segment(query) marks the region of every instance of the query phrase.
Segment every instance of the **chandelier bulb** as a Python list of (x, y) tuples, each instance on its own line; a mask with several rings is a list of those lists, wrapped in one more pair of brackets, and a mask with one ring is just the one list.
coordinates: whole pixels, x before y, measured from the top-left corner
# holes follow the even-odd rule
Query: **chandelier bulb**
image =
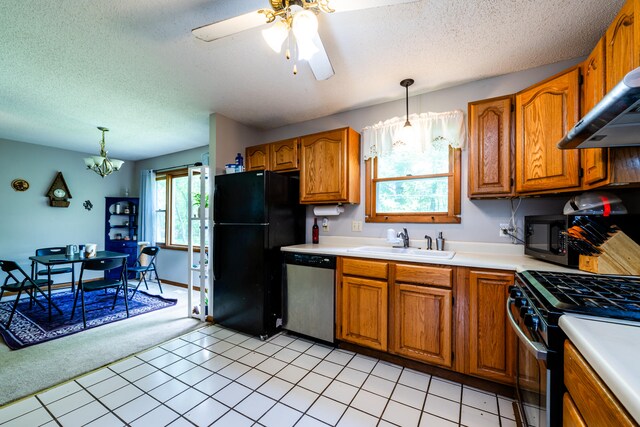
[(296, 75), (297, 75), (297, 64), (294, 64), (293, 69), (293, 74)]
[(291, 58), (290, 48), (289, 50), (287, 47), (285, 54), (287, 60), (290, 60)]

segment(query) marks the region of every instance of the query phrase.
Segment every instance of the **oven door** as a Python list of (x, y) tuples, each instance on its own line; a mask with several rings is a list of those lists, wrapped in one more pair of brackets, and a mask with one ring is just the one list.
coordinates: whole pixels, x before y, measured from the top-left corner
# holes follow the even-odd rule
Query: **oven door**
[(510, 323), (518, 338), (516, 352), (517, 358), (516, 387), (518, 402), (518, 410), (524, 426), (544, 427), (548, 426), (548, 391), (547, 386), (548, 382), (547, 353), (547, 347), (535, 332), (525, 325), (525, 321), (520, 315), (520, 310), (514, 303), (513, 299), (509, 298), (507, 302), (507, 312)]

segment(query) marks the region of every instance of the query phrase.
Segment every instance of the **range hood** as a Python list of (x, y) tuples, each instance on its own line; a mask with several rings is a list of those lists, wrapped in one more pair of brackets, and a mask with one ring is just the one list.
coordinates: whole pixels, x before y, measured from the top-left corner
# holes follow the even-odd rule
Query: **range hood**
[(640, 67), (630, 72), (588, 113), (572, 128), (558, 144), (558, 148), (563, 149), (634, 146), (640, 146)]

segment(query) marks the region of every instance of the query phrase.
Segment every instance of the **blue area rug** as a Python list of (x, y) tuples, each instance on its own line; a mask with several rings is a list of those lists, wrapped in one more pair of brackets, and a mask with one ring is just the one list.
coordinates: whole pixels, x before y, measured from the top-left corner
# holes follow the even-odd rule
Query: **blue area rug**
[[(74, 296), (71, 290), (54, 292), (51, 299), (61, 309), (62, 315), (53, 307), (51, 322), (48, 317), (47, 302), (40, 294), (38, 298), (45, 310), (34, 303), (30, 309), (28, 296), (22, 295), (9, 330), (5, 328), (14, 301), (0, 302), (0, 332), (6, 344), (12, 349), (18, 349), (51, 340), (83, 331), (81, 300), (79, 295), (74, 317), (70, 319)], [(109, 288), (106, 294), (102, 291), (88, 292), (85, 296), (87, 329), (122, 320), (127, 319), (122, 291), (118, 296), (115, 307), (111, 310), (115, 290)], [(138, 289), (133, 299), (128, 301), (130, 318), (135, 316), (175, 305), (177, 300), (148, 294)]]

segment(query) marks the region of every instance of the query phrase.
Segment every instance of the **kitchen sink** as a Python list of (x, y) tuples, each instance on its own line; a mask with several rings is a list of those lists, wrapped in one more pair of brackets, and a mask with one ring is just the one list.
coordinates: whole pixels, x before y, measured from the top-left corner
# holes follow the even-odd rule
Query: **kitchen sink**
[(379, 246), (362, 246), (360, 247), (353, 248), (346, 250), (349, 252), (353, 252), (388, 255), (390, 254), (395, 255), (405, 255), (423, 258), (428, 258), (451, 259), (455, 255), (455, 251), (445, 251), (427, 250), (416, 248), (402, 248)]

